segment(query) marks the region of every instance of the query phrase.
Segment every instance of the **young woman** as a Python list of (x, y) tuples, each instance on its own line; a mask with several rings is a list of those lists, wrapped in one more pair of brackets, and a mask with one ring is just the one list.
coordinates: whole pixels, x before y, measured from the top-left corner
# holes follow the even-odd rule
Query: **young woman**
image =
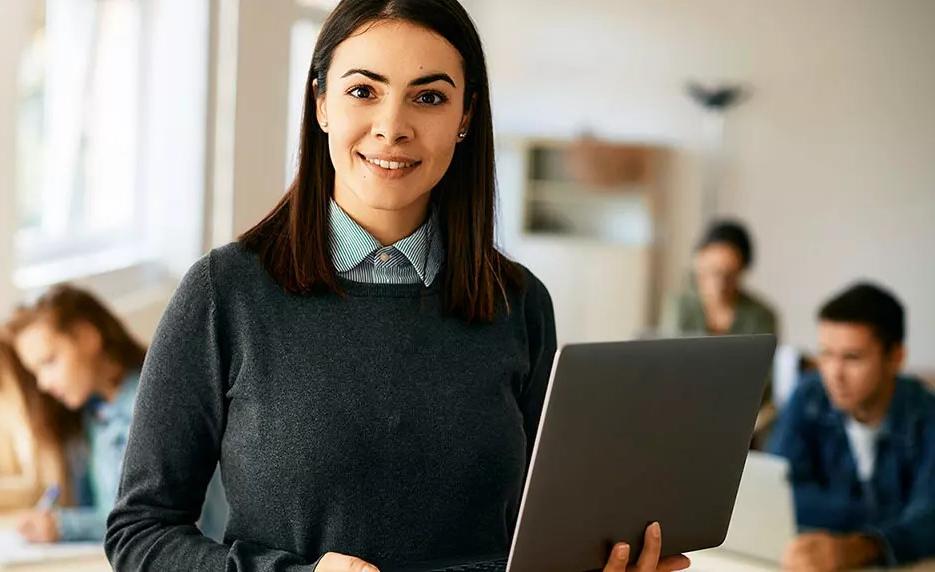
[[(212, 251), (188, 272), (162, 319), (144, 371), (119, 499), (110, 519), (105, 547), (116, 570), (369, 571), (386, 564), (508, 551), (556, 343), (551, 301), (545, 287), (525, 269), (504, 257), (494, 246), (494, 156), (486, 69), (480, 41), (468, 15), (455, 0), (344, 0), (335, 9), (321, 30), (309, 71), (298, 174), (283, 200), (237, 243)], [(204, 539), (193, 526), (202, 493), (218, 458), (232, 509), (223, 544)], [(650, 527), (639, 570), (686, 568), (684, 556), (658, 562), (660, 540)], [(608, 562), (607, 571), (626, 570), (629, 549), (620, 545)]]
[(53, 397), (72, 411), (79, 411), (84, 416), (87, 442), (90, 452), (85, 477), (90, 489), (90, 506), (31, 511), (20, 518), (19, 529), (22, 535), (33, 542), (53, 542), (61, 540), (103, 540), (107, 515), (116, 497), (119, 473), (145, 348), (133, 339), (118, 319), (92, 295), (82, 290), (65, 285), (53, 288), (32, 305), (19, 308), (8, 325), (16, 351), (25, 366), (34, 376), (39, 389)]
[(80, 439), (81, 419), (77, 413), (68, 410), (52, 398), (37, 389), (35, 381), (19, 360), (12, 346), (4, 336), (0, 336), (0, 510), (32, 508), (48, 488), (59, 490), (59, 504), (70, 505), (74, 498), (66, 452), (69, 445)]
[(669, 305), (663, 320), (663, 329), (670, 333), (686, 335), (713, 334), (737, 334), (778, 333), (777, 319), (775, 313), (769, 305), (744, 289), (742, 285), (743, 276), (753, 263), (753, 247), (749, 234), (743, 225), (733, 221), (726, 220), (713, 222), (699, 241), (694, 253), (692, 281), (690, 287)]

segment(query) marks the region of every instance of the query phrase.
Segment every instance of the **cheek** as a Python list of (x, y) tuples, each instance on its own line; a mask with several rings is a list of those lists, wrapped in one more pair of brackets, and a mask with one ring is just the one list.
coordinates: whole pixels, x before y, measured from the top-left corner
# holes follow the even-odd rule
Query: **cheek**
[(68, 391), (75, 386), (75, 367), (64, 360), (60, 359), (56, 364), (49, 369), (47, 378), (50, 386), (58, 392)]
[(61, 384), (73, 388), (79, 388), (87, 385), (91, 376), (89, 361), (76, 351), (63, 352), (63, 353), (58, 363), (57, 374)]
[(853, 383), (859, 393), (864, 396), (868, 396), (874, 392), (883, 373), (878, 368), (867, 364), (862, 364), (856, 367), (853, 373)]
[(336, 169), (345, 168), (351, 163), (352, 155), (359, 146), (361, 135), (344, 126), (343, 128), (329, 131), (328, 138), (329, 153), (332, 161)]
[(455, 138), (455, 133), (457, 126), (451, 127), (448, 121), (438, 121), (422, 126), (420, 146), (425, 150), (425, 155), (431, 158), (431, 176), (436, 182), (442, 178), (449, 168), (455, 154), (458, 150), (458, 145)]

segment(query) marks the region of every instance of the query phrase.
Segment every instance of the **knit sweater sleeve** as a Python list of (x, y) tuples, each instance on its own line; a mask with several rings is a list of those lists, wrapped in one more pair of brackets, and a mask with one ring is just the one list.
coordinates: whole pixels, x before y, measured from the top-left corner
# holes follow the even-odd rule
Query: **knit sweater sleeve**
[(530, 369), (520, 397), (520, 406), (524, 419), (524, 425), (527, 441), (527, 466), (531, 457), (556, 350), (556, 330), (552, 300), (546, 287), (532, 273), (527, 273), (527, 289), (525, 309), (526, 313), (526, 326)]
[(160, 322), (143, 368), (116, 505), (108, 518), (105, 549), (114, 570), (203, 571), (257, 572), (312, 570), (312, 563), (306, 562), (298, 555), (247, 542), (234, 541), (232, 545), (221, 544), (204, 536), (196, 526), (207, 488), (218, 460), (221, 441), (225, 429), (227, 376), (217, 298), (212, 278), (212, 259), (210, 253), (196, 263), (184, 277)]

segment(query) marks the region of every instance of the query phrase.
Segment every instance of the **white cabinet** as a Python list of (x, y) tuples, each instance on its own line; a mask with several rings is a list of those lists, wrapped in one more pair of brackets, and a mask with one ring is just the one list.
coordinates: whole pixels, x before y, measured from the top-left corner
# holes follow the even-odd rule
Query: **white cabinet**
[[(650, 320), (651, 288), (654, 283), (655, 239), (659, 207), (655, 162), (660, 150), (646, 146), (587, 143), (581, 148), (577, 142), (545, 139), (503, 138), (498, 146), (498, 173), (500, 197), (500, 241), (508, 254), (531, 269), (549, 289), (554, 302), (559, 342), (604, 341), (633, 338), (646, 329)], [(593, 148), (596, 156), (592, 162), (587, 155)]]

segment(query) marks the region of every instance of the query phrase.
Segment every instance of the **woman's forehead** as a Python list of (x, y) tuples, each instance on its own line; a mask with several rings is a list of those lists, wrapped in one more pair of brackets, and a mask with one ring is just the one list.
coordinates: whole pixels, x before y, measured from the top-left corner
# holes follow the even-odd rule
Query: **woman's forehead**
[(459, 86), (463, 85), (463, 70), (462, 59), (456, 48), (440, 35), (433, 31), (410, 22), (397, 20), (386, 20), (364, 25), (338, 45), (333, 56), (329, 73), (333, 78), (339, 78), (352, 69), (365, 69), (386, 77), (391, 84), (405, 84), (418, 77), (433, 73), (445, 73), (456, 79)]

